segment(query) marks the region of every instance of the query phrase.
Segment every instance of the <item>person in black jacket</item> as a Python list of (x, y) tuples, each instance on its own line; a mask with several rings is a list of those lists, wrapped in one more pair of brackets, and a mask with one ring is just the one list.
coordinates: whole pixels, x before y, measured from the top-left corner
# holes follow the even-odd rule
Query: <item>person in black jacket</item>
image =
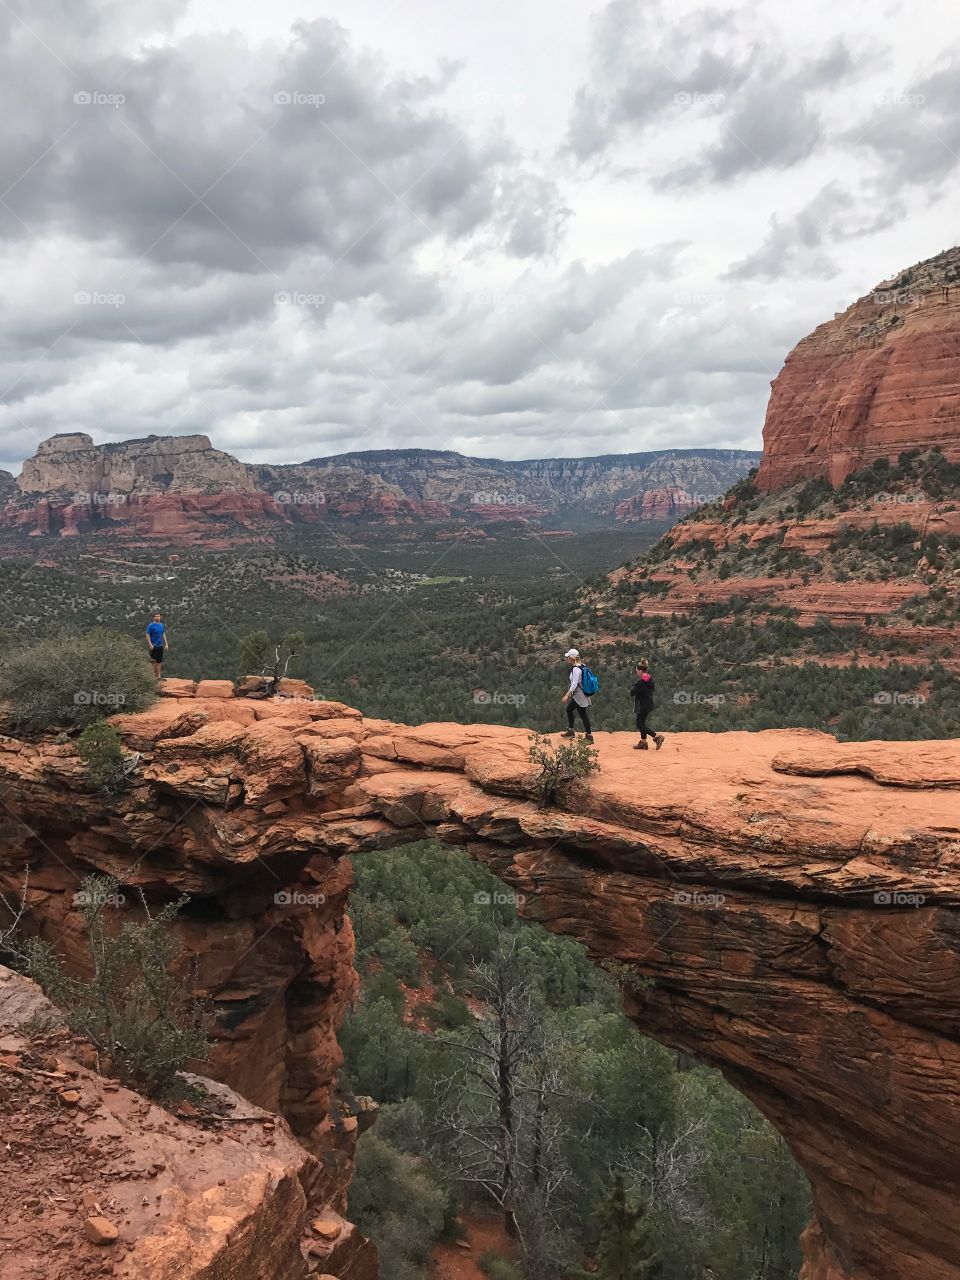
[(649, 671), (648, 659), (641, 659), (636, 666), (636, 680), (630, 691), (634, 701), (637, 728), (640, 734), (640, 740), (634, 747), (638, 750), (648, 750), (647, 736), (652, 736), (656, 749), (661, 749), (665, 736), (656, 732), (647, 722), (648, 717), (654, 708), (653, 696), (654, 692), (654, 680)]

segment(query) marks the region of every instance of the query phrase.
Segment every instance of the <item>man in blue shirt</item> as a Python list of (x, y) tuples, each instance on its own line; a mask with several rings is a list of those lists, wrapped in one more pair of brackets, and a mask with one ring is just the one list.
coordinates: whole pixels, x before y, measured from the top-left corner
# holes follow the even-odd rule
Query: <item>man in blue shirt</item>
[(151, 661), (153, 665), (156, 678), (160, 680), (165, 652), (169, 647), (164, 623), (159, 612), (154, 615), (152, 622), (147, 625), (145, 634)]

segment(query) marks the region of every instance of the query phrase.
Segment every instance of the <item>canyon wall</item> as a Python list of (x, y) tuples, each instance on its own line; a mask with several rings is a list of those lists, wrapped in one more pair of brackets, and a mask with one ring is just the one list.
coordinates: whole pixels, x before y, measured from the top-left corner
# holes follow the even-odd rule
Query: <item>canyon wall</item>
[(618, 503), (615, 509), (615, 520), (625, 523), (672, 522), (677, 521), (709, 499), (705, 496), (694, 495), (673, 485), (662, 488), (647, 490), (640, 494)]
[(835, 486), (855, 470), (883, 457), (895, 462), (901, 451), (939, 446), (952, 461), (960, 461), (960, 248), (952, 248), (885, 281), (832, 320), (822, 324), (792, 350), (772, 386), (763, 433), (764, 449), (756, 484), (767, 492), (820, 476)]
[[(126, 744), (142, 756), (129, 790), (111, 799), (90, 792), (70, 743), (0, 738), (0, 886), (14, 894), (30, 865), (30, 926), (60, 941), (81, 966), (73, 892), (87, 869), (110, 872), (156, 901), (185, 890), (193, 899), (178, 928), (217, 1010), (216, 1043), (207, 1070), (259, 1105), (281, 1110), (324, 1171), (323, 1200), (340, 1216), (345, 1210), (357, 1108), (336, 1098), (337, 1025), (356, 988), (348, 915), (349, 855), (433, 835), (466, 848), (523, 895), (526, 915), (583, 942), (597, 962), (626, 966), (626, 1009), (642, 1031), (720, 1068), (779, 1127), (811, 1180), (817, 1217), (805, 1236), (804, 1280), (960, 1280), (960, 1232), (954, 1211), (960, 1179), (960, 742), (839, 744), (827, 735), (803, 731), (673, 735), (664, 750), (638, 762), (630, 734), (597, 734), (602, 770), (566, 808), (541, 810), (533, 800), (526, 731), (490, 726), (430, 725), (413, 728), (364, 718), (341, 704), (312, 701), (304, 689), (276, 702), (235, 698), (228, 683), (167, 681), (165, 697), (144, 714), (116, 718)], [(364, 1256), (343, 1222), (343, 1253), (325, 1271), (360, 1275)]]
[(206, 436), (151, 437), (119, 443), (96, 446), (89, 435), (79, 432), (58, 435), (41, 442), (34, 456), (25, 462), (16, 484), (23, 494), (79, 493), (150, 494), (188, 492), (253, 492), (253, 486), (242, 463), (228, 454), (214, 449)]
[[(97, 446), (85, 432), (60, 434), (42, 442), (17, 479), (0, 472), (0, 528), (18, 536), (75, 538), (100, 533), (134, 542), (164, 541), (180, 545), (208, 544), (217, 549), (237, 543), (268, 540), (298, 527), (348, 520), (382, 524), (448, 522), (483, 526), (508, 521), (538, 521), (563, 509), (604, 519), (657, 520), (671, 519), (724, 490), (746, 473), (759, 455), (746, 451), (694, 450), (527, 463), (509, 463), (435, 451), (391, 450), (352, 454), (300, 464), (245, 464), (213, 447), (206, 436), (156, 437)], [(676, 497), (688, 491), (705, 495), (687, 503)]]

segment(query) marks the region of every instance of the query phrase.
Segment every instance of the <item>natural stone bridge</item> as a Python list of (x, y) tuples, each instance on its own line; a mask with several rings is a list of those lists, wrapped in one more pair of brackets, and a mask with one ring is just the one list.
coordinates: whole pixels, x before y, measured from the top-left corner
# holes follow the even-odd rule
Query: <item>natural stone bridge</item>
[[(339, 1021), (356, 988), (345, 856), (431, 835), (465, 848), (525, 896), (524, 914), (583, 942), (595, 960), (623, 965), (638, 976), (625, 996), (628, 1014), (643, 1032), (717, 1067), (782, 1131), (813, 1186), (816, 1216), (805, 1237), (804, 1280), (960, 1280), (960, 742), (841, 744), (808, 730), (673, 735), (660, 753), (634, 753), (632, 734), (597, 734), (602, 770), (566, 809), (540, 810), (533, 800), (526, 731), (488, 726), (390, 724), (327, 701), (237, 699), (226, 682), (165, 682), (165, 696), (149, 712), (115, 719), (127, 745), (143, 754), (128, 790), (113, 799), (89, 793), (71, 745), (0, 738), (0, 887), (16, 894), (30, 864), (30, 921), (82, 962), (73, 893), (81, 876), (96, 868), (157, 899), (185, 890), (192, 899), (179, 927), (218, 1010), (212, 1073), (262, 1106), (282, 1111), (317, 1159), (312, 1196), (344, 1212), (356, 1122), (333, 1103)], [(347, 1228), (324, 1269), (342, 1275), (362, 1271), (364, 1252)]]

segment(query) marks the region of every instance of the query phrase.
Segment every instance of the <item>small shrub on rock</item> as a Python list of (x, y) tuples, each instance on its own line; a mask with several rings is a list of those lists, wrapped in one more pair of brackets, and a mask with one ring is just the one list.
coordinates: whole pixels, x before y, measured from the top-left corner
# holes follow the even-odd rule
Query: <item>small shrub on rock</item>
[(119, 923), (116, 912), (125, 903), (120, 882), (110, 877), (88, 876), (74, 899), (83, 917), (91, 971), (90, 979), (70, 976), (52, 945), (39, 937), (26, 939), (19, 951), (26, 972), (62, 1012), (69, 1028), (89, 1039), (111, 1061), (118, 1076), (156, 1098), (168, 1095), (190, 1059), (204, 1059), (208, 1046), (205, 1032), (206, 1008), (189, 990), (189, 983), (179, 971), (180, 949), (170, 927), (187, 899), (170, 903), (153, 913), (141, 895), (141, 917)]
[(84, 727), (114, 713), (140, 711), (151, 705), (156, 696), (156, 682), (150, 668), (145, 647), (124, 635), (102, 629), (87, 633), (50, 638), (4, 653), (0, 659), (0, 697), (8, 720), (15, 728), (39, 731), (57, 727)]
[(86, 726), (75, 743), (77, 752), (87, 766), (87, 774), (91, 786), (98, 790), (117, 787), (123, 779), (124, 759), (120, 734), (117, 729), (103, 721)]
[(273, 640), (267, 630), (257, 630), (247, 634), (240, 639), (238, 646), (240, 667), (243, 672), (261, 677), (265, 691), (271, 694), (275, 693), (282, 679), (286, 678), (302, 656), (307, 643), (302, 632), (290, 631), (283, 634), (279, 640)]
[(583, 737), (563, 741), (555, 745), (546, 736), (536, 733), (530, 735), (529, 759), (541, 769), (535, 781), (535, 789), (541, 808), (560, 804), (569, 796), (570, 792), (588, 776), (599, 769), (599, 754)]

